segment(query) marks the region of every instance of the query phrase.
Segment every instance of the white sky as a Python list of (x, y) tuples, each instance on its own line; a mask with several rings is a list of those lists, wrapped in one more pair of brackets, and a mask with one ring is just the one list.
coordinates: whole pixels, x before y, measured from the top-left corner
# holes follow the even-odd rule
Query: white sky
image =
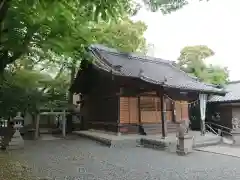
[(222, 66), (227, 66), (230, 72), (230, 80), (240, 80), (240, 13), (239, 9), (240, 5), (240, 0), (211, 0), (208, 2), (195, 2), (188, 5), (176, 12), (163, 16), (161, 12), (149, 12), (143, 9), (138, 14), (135, 18), (144, 21), (148, 26), (145, 36), (148, 42), (154, 44), (154, 56), (172, 60), (176, 60), (179, 55), (180, 50), (187, 45), (206, 45), (216, 52), (215, 56), (213, 58), (209, 59), (207, 63), (216, 64)]

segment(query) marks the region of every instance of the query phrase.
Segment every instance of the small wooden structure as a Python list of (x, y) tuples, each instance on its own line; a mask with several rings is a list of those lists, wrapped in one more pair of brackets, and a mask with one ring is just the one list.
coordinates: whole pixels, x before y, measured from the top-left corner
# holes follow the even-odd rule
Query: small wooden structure
[(200, 82), (177, 68), (173, 62), (155, 58), (126, 53), (119, 52), (101, 45), (93, 45), (89, 47), (89, 53), (95, 58), (91, 64), (86, 61), (82, 61), (81, 66), (73, 85), (70, 89), (72, 92), (81, 93), (80, 103), (81, 105), (82, 129), (86, 130), (88, 129), (103, 130), (109, 132), (128, 134), (160, 134), (164, 137), (169, 133), (175, 132), (179, 123), (185, 121), (189, 121), (188, 112), (188, 104), (192, 102), (197, 102), (200, 93), (207, 94), (215, 94), (224, 95), (224, 92), (218, 90), (218, 89)]

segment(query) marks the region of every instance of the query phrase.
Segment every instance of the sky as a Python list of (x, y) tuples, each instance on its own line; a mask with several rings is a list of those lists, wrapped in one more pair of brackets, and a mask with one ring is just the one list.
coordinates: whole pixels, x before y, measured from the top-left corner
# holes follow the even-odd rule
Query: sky
[(181, 49), (186, 46), (193, 45), (206, 45), (214, 51), (215, 53), (214, 57), (207, 59), (207, 63), (217, 65), (224, 67), (228, 67), (230, 74), (230, 80), (240, 80), (240, 13), (239, 9), (240, 5), (240, 0), (211, 0), (208, 2), (200, 2), (192, 0), (193, 2), (181, 9), (168, 15), (164, 15), (160, 12), (150, 12), (142, 8), (134, 19), (143, 21), (147, 24), (148, 28), (145, 33), (145, 37), (148, 43), (152, 43), (154, 46), (151, 54), (156, 57), (159, 57), (170, 60), (176, 60), (179, 55)]

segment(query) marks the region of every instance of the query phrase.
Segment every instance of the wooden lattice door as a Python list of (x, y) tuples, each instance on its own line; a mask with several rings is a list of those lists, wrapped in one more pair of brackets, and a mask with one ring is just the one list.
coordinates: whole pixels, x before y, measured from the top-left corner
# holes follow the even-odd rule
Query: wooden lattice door
[(141, 119), (140, 117), (141, 122), (139, 123), (147, 123), (145, 124), (152, 123), (160, 123), (161, 121), (161, 109), (160, 98), (158, 97), (143, 96), (141, 97), (140, 98), (140, 107)]

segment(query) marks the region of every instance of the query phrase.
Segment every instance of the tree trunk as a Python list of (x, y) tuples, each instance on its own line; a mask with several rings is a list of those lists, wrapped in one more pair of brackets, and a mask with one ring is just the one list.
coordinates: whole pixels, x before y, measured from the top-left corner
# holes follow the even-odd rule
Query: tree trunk
[[(70, 83), (72, 85), (74, 81), (76, 72), (76, 67), (74, 63), (71, 68)], [(68, 103), (70, 105), (74, 104), (73, 103), (73, 93), (71, 92), (69, 92)]]
[(0, 23), (1, 25), (4, 20), (6, 16), (8, 9), (9, 9), (11, 0), (2, 0), (0, 3)]

